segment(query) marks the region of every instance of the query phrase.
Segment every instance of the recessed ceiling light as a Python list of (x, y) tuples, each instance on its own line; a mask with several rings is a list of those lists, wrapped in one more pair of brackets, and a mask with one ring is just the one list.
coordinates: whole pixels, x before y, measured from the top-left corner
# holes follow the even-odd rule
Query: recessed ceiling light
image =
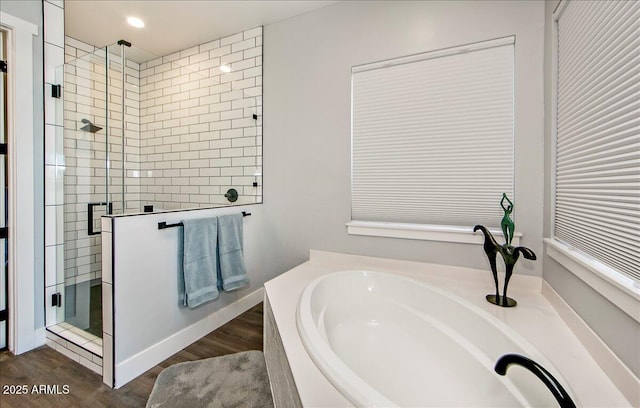
[(127, 23), (132, 26), (138, 28), (142, 28), (146, 25), (145, 24), (140, 18), (134, 17), (128, 17), (127, 19)]
[(220, 71), (227, 73), (231, 72), (231, 67), (228, 65), (222, 65), (219, 67)]

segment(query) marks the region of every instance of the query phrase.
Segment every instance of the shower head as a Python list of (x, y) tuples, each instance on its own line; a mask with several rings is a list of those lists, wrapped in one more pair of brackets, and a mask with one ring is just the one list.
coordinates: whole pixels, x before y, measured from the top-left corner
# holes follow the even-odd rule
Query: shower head
[(95, 125), (87, 119), (83, 119), (80, 121), (86, 125), (80, 128), (80, 130), (89, 132), (94, 133), (98, 132), (103, 128)]

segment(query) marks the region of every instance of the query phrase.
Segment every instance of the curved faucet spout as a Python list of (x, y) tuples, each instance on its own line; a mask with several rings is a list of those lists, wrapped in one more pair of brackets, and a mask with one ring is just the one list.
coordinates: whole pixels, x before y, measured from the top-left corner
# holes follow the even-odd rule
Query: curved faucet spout
[(503, 376), (505, 375), (509, 366), (513, 364), (522, 366), (537, 376), (547, 387), (552, 393), (560, 405), (561, 408), (576, 408), (575, 404), (569, 395), (555, 377), (539, 364), (532, 360), (524, 356), (517, 354), (505, 354), (498, 359), (494, 369), (497, 373)]

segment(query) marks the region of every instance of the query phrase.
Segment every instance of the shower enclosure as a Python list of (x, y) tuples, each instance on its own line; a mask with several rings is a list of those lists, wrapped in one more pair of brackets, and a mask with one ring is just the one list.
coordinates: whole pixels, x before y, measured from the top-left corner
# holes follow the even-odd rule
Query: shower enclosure
[[(101, 248), (100, 221), (102, 215), (261, 203), (262, 178), (261, 107), (262, 63), (261, 28), (239, 34), (244, 43), (254, 38), (253, 47), (237, 50), (234, 44), (224, 44), (218, 40), (165, 56), (154, 56), (123, 41), (79, 56), (57, 69), (56, 76), (62, 86), (64, 124), (61, 151), (54, 170), (63, 173), (62, 177), (48, 177), (45, 182), (54, 185), (56, 201), (64, 211), (56, 226), (56, 234), (63, 237), (63, 243), (56, 246), (57, 280), (55, 290), (47, 292), (47, 326), (51, 332), (72, 334), (67, 339), (97, 354), (102, 342)], [(70, 57), (84, 52), (68, 43), (65, 51)], [(237, 191), (238, 200), (232, 203), (228, 200), (230, 188)], [(246, 39), (249, 32), (260, 33)]]

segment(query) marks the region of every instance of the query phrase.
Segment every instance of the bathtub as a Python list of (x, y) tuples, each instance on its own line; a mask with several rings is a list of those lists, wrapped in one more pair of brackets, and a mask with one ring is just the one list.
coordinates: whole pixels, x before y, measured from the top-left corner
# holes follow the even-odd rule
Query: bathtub
[(361, 271), (341, 271), (322, 276), (308, 285), (301, 295), (297, 310), (297, 328), (304, 347), (317, 367), (342, 395), (357, 407), (430, 407), (463, 406), (474, 407), (557, 406), (557, 402), (541, 381), (528, 371), (518, 366), (512, 366), (504, 378), (492, 370), (499, 357), (508, 353), (522, 354), (536, 361), (552, 373), (571, 395), (575, 395), (553, 365), (521, 336), (493, 316), (457, 296), (424, 283), (389, 273)]

